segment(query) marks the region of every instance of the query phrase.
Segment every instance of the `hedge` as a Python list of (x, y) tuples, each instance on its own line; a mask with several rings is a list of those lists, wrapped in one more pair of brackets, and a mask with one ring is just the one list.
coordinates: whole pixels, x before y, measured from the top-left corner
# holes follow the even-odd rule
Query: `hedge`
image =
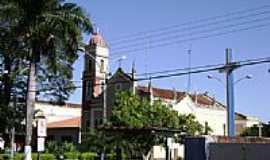
[(0, 154), (0, 160), (6, 160), (10, 157), (9, 156), (8, 154)]
[[(55, 160), (55, 158), (53, 154), (43, 153), (45, 154), (40, 154), (41, 159), (44, 160)], [(14, 160), (23, 160), (24, 156), (24, 154), (22, 153), (17, 153), (15, 156)], [(36, 153), (32, 153), (32, 160), (38, 160), (38, 154)]]
[[(63, 154), (65, 160), (94, 160), (97, 155), (96, 153), (90, 152), (81, 153), (77, 152), (67, 152)], [(44, 153), (40, 154), (42, 160), (54, 160), (56, 159), (54, 155), (52, 154), (47, 153)], [(24, 156), (24, 154), (22, 153), (16, 153), (14, 157), (14, 160), (23, 160)], [(7, 154), (0, 154), (0, 160), (7, 160), (9, 159), (9, 155)], [(115, 154), (108, 154), (106, 155), (108, 160), (114, 160), (115, 158)], [(36, 153), (32, 153), (32, 160), (38, 160), (38, 154)]]
[(81, 153), (80, 160), (94, 160), (94, 159), (97, 155), (95, 153), (89, 152), (85, 152), (87, 153)]
[(64, 159), (67, 160), (78, 160), (80, 156), (80, 153), (78, 152), (67, 152), (62, 155), (64, 155)]

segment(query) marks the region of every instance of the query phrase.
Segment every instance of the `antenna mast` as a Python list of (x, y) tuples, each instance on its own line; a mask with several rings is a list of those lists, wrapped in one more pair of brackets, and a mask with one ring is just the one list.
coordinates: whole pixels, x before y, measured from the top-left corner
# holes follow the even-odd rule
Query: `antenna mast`
[(190, 74), (191, 70), (191, 57), (192, 49), (192, 45), (190, 45), (187, 54), (188, 52), (188, 73), (189, 71), (188, 76), (188, 80), (187, 84), (188, 82), (187, 87), (187, 92), (190, 93), (191, 89), (191, 72)]

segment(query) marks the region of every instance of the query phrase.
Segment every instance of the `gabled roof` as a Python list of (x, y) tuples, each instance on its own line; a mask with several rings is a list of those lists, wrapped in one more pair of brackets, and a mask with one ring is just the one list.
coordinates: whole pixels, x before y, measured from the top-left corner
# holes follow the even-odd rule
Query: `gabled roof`
[[(189, 95), (190, 96), (192, 101), (196, 103), (205, 107), (208, 106), (212, 106), (216, 103), (225, 108), (225, 106), (219, 102), (217, 101), (213, 98), (205, 94), (192, 94), (185, 92), (176, 91), (167, 89), (156, 88), (152, 87), (152, 90), (153, 96), (158, 98), (165, 99), (174, 100), (174, 96), (175, 94), (177, 95), (176, 98), (177, 101), (181, 101), (186, 95)], [(149, 94), (149, 90), (148, 87), (144, 86), (137, 86), (137, 90), (138, 94), (143, 93), (141, 92)]]
[(74, 118), (68, 119), (59, 121), (53, 122), (47, 124), (47, 128), (80, 128), (81, 118), (82, 117), (76, 117)]
[(117, 70), (109, 80), (110, 81), (118, 76), (120, 76), (129, 81), (132, 81), (133, 80), (131, 76), (128, 74), (124, 72), (122, 68), (118, 68)]

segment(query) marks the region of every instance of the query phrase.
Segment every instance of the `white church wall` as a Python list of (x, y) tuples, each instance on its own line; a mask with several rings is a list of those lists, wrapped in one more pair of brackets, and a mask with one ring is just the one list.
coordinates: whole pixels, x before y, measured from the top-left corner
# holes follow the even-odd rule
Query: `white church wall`
[(36, 111), (38, 109), (39, 109), (43, 111), (48, 123), (53, 122), (64, 120), (72, 118), (79, 117), (81, 116), (81, 108), (76, 108), (66, 107), (58, 105), (54, 105), (46, 103), (36, 103), (35, 106)]
[(196, 119), (203, 125), (205, 125), (205, 122), (207, 122), (209, 127), (213, 130), (212, 135), (224, 135), (224, 124), (226, 124), (226, 112), (224, 109), (208, 108), (207, 108), (203, 106), (200, 107), (199, 105), (195, 103), (187, 96), (180, 101), (180, 102), (173, 106), (173, 108), (181, 114), (191, 114), (195, 115)]

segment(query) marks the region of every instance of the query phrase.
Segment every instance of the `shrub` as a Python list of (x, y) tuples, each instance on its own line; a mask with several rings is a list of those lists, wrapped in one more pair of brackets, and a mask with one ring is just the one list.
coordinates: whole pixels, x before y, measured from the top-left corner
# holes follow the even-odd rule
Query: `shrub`
[(73, 143), (65, 142), (64, 142), (62, 146), (62, 148), (64, 152), (75, 152), (76, 150), (76, 148)]
[(38, 160), (38, 154), (36, 153), (32, 153), (31, 158), (32, 156), (32, 160)]
[(177, 157), (177, 160), (183, 160), (183, 158), (181, 157)]
[(110, 153), (112, 154), (108, 154), (106, 155), (108, 160), (115, 160), (116, 158), (116, 154), (114, 153)]
[(9, 155), (7, 154), (0, 154), (0, 160), (8, 160), (9, 159)]
[(82, 153), (80, 157), (80, 160), (94, 160), (94, 159), (96, 156), (96, 154), (91, 152), (85, 152), (87, 153)]
[(76, 148), (74, 144), (73, 143), (65, 142), (61, 144), (54, 141), (50, 141), (47, 143), (46, 150), (45, 152), (48, 153), (52, 153), (57, 157), (62, 156), (60, 155), (64, 155), (64, 153), (75, 152), (76, 152)]
[(65, 153), (64, 154), (64, 159), (74, 160), (79, 159), (80, 155), (78, 152), (67, 152)]
[(15, 160), (23, 160), (24, 154), (22, 153), (16, 153), (14, 159)]
[(53, 154), (52, 154), (44, 153), (46, 154), (41, 154), (41, 159), (44, 160), (54, 160), (55, 158)]
[[(55, 159), (53, 154), (49, 154), (45, 153), (46, 154), (40, 154), (41, 159), (44, 160), (54, 160)], [(14, 156), (14, 160), (23, 160), (24, 158), (24, 154), (22, 153), (16, 153), (15, 158)], [(32, 153), (32, 160), (38, 160), (38, 154), (36, 153)]]

